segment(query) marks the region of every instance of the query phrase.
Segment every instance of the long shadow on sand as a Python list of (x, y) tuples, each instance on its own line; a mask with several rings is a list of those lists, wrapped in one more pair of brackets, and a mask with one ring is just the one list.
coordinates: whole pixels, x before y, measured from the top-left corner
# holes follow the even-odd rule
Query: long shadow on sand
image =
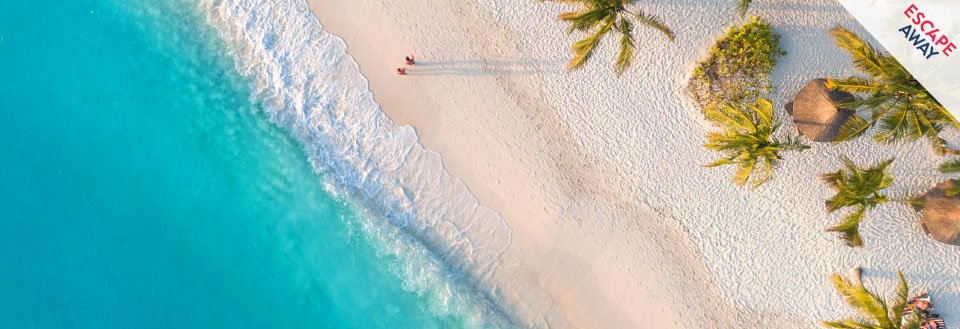
[(562, 67), (562, 62), (554, 61), (531, 59), (509, 59), (505, 60), (461, 60), (439, 61), (419, 61), (414, 65), (408, 67), (407, 71), (407, 75), (448, 75), (471, 76), (519, 76), (530, 75), (553, 71), (558, 67)]

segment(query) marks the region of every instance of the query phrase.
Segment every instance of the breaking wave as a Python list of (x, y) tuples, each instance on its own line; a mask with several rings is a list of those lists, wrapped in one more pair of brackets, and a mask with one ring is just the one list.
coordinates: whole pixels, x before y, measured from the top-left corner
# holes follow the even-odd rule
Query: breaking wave
[(548, 296), (538, 285), (536, 277), (527, 270), (511, 242), (511, 230), (498, 213), (480, 205), (464, 184), (444, 170), (440, 154), (424, 149), (412, 127), (394, 125), (375, 101), (356, 63), (347, 53), (343, 40), (326, 32), (302, 0), (202, 0), (209, 22), (215, 26), (235, 57), (237, 68), (253, 85), (254, 100), (260, 104), (273, 122), (287, 129), (302, 143), (312, 165), (323, 177), (328, 191), (359, 206), (366, 215), (360, 225), (365, 235), (376, 239), (386, 252), (400, 258), (398, 273), (407, 283), (409, 289), (430, 297), (437, 311), (460, 315), (483, 327), (555, 327), (561, 325), (563, 317), (555, 312)]

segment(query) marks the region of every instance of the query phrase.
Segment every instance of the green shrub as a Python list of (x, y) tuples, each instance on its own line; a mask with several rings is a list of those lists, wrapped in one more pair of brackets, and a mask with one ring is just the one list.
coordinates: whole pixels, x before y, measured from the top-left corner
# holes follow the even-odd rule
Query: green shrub
[(743, 26), (733, 27), (711, 48), (709, 57), (697, 66), (689, 83), (688, 90), (698, 105), (702, 108), (727, 104), (752, 104), (760, 97), (772, 90), (772, 83), (769, 77), (775, 67), (777, 59), (786, 53), (780, 48), (779, 42), (780, 36), (772, 31), (770, 26), (756, 17), (752, 17)]

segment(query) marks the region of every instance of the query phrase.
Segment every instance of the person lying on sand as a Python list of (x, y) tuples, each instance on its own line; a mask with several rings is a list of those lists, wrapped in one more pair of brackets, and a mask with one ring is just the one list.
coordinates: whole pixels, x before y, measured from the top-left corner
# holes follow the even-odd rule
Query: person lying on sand
[(932, 319), (927, 319), (929, 320), (924, 320), (921, 324), (921, 328), (924, 329), (942, 329), (944, 328), (940, 328), (938, 323)]
[(397, 68), (396, 71), (398, 75), (406, 75), (406, 68)]
[(946, 325), (944, 321), (940, 316), (935, 314), (931, 317), (926, 319), (922, 322), (920, 328), (925, 329), (946, 329)]
[(923, 294), (909, 300), (904, 310), (904, 315), (911, 313), (919, 312), (926, 317), (929, 313), (929, 312), (934, 310), (933, 304), (927, 294)]
[(916, 301), (914, 305), (914, 309), (918, 311), (925, 312), (926, 312), (932, 309), (932, 303), (928, 300), (921, 299)]
[(409, 56), (405, 57), (405, 63), (408, 65), (414, 65), (415, 63), (414, 56), (410, 55), (412, 56)]

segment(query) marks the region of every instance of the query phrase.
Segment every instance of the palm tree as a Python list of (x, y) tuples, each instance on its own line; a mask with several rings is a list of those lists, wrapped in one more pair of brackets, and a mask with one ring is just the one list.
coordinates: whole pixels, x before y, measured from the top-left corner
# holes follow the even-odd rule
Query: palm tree
[(592, 56), (596, 47), (607, 34), (614, 30), (620, 34), (620, 51), (615, 64), (615, 71), (619, 77), (631, 64), (636, 48), (633, 32), (635, 23), (648, 26), (665, 34), (670, 41), (674, 40), (674, 33), (656, 16), (647, 14), (642, 11), (634, 11), (627, 9), (627, 5), (636, 0), (539, 0), (580, 4), (582, 8), (577, 11), (562, 13), (558, 18), (569, 23), (568, 34), (576, 31), (589, 33), (587, 37), (573, 44), (574, 57), (570, 61), (568, 65), (568, 71), (581, 69)]
[[(770, 102), (762, 98), (750, 107), (729, 104), (723, 107), (711, 106), (705, 109), (704, 113), (707, 119), (715, 123), (722, 128), (721, 132), (708, 134), (706, 148), (724, 153), (723, 158), (707, 165), (709, 167), (731, 164), (739, 167), (734, 175), (733, 182), (738, 185), (743, 185), (752, 180), (752, 187), (756, 188), (770, 179), (772, 170), (781, 159), (780, 151), (801, 151), (809, 148), (796, 138), (778, 139), (772, 135), (780, 125), (773, 116), (773, 108)], [(759, 169), (763, 173), (758, 176), (753, 173)]]
[(740, 16), (745, 16), (747, 11), (748, 10), (750, 5), (753, 0), (738, 0), (738, 6), (737, 6)]
[(887, 169), (894, 159), (887, 159), (872, 167), (864, 169), (859, 167), (846, 157), (842, 159), (845, 166), (837, 171), (821, 175), (821, 179), (832, 188), (837, 191), (836, 195), (826, 201), (827, 211), (831, 213), (842, 208), (853, 208), (853, 211), (846, 215), (843, 222), (826, 230), (830, 232), (838, 232), (849, 247), (862, 247), (863, 244), (859, 234), (859, 225), (866, 211), (891, 200), (879, 192), (884, 189), (893, 185), (893, 176), (889, 174)]
[(902, 313), (908, 301), (909, 292), (907, 283), (902, 273), (898, 270), (899, 283), (895, 297), (889, 304), (877, 294), (866, 289), (858, 278), (844, 278), (838, 274), (833, 274), (830, 278), (838, 292), (849, 306), (859, 313), (860, 319), (850, 318), (838, 321), (822, 321), (823, 325), (828, 328), (843, 329), (861, 329), (865, 328), (878, 329), (918, 329), (923, 319), (915, 313), (904, 317)]
[(945, 153), (945, 140), (938, 136), (944, 128), (960, 126), (954, 117), (892, 56), (881, 53), (847, 29), (837, 26), (830, 31), (837, 45), (845, 50), (851, 55), (855, 67), (869, 77), (865, 78), (853, 77), (842, 79), (828, 79), (826, 85), (829, 89), (845, 91), (859, 96), (850, 101), (838, 103), (839, 106), (858, 111), (839, 131), (836, 141), (845, 141), (862, 135), (868, 128), (876, 126), (878, 130), (873, 139), (878, 142), (885, 143), (916, 140), (922, 137), (928, 138), (938, 155)]

